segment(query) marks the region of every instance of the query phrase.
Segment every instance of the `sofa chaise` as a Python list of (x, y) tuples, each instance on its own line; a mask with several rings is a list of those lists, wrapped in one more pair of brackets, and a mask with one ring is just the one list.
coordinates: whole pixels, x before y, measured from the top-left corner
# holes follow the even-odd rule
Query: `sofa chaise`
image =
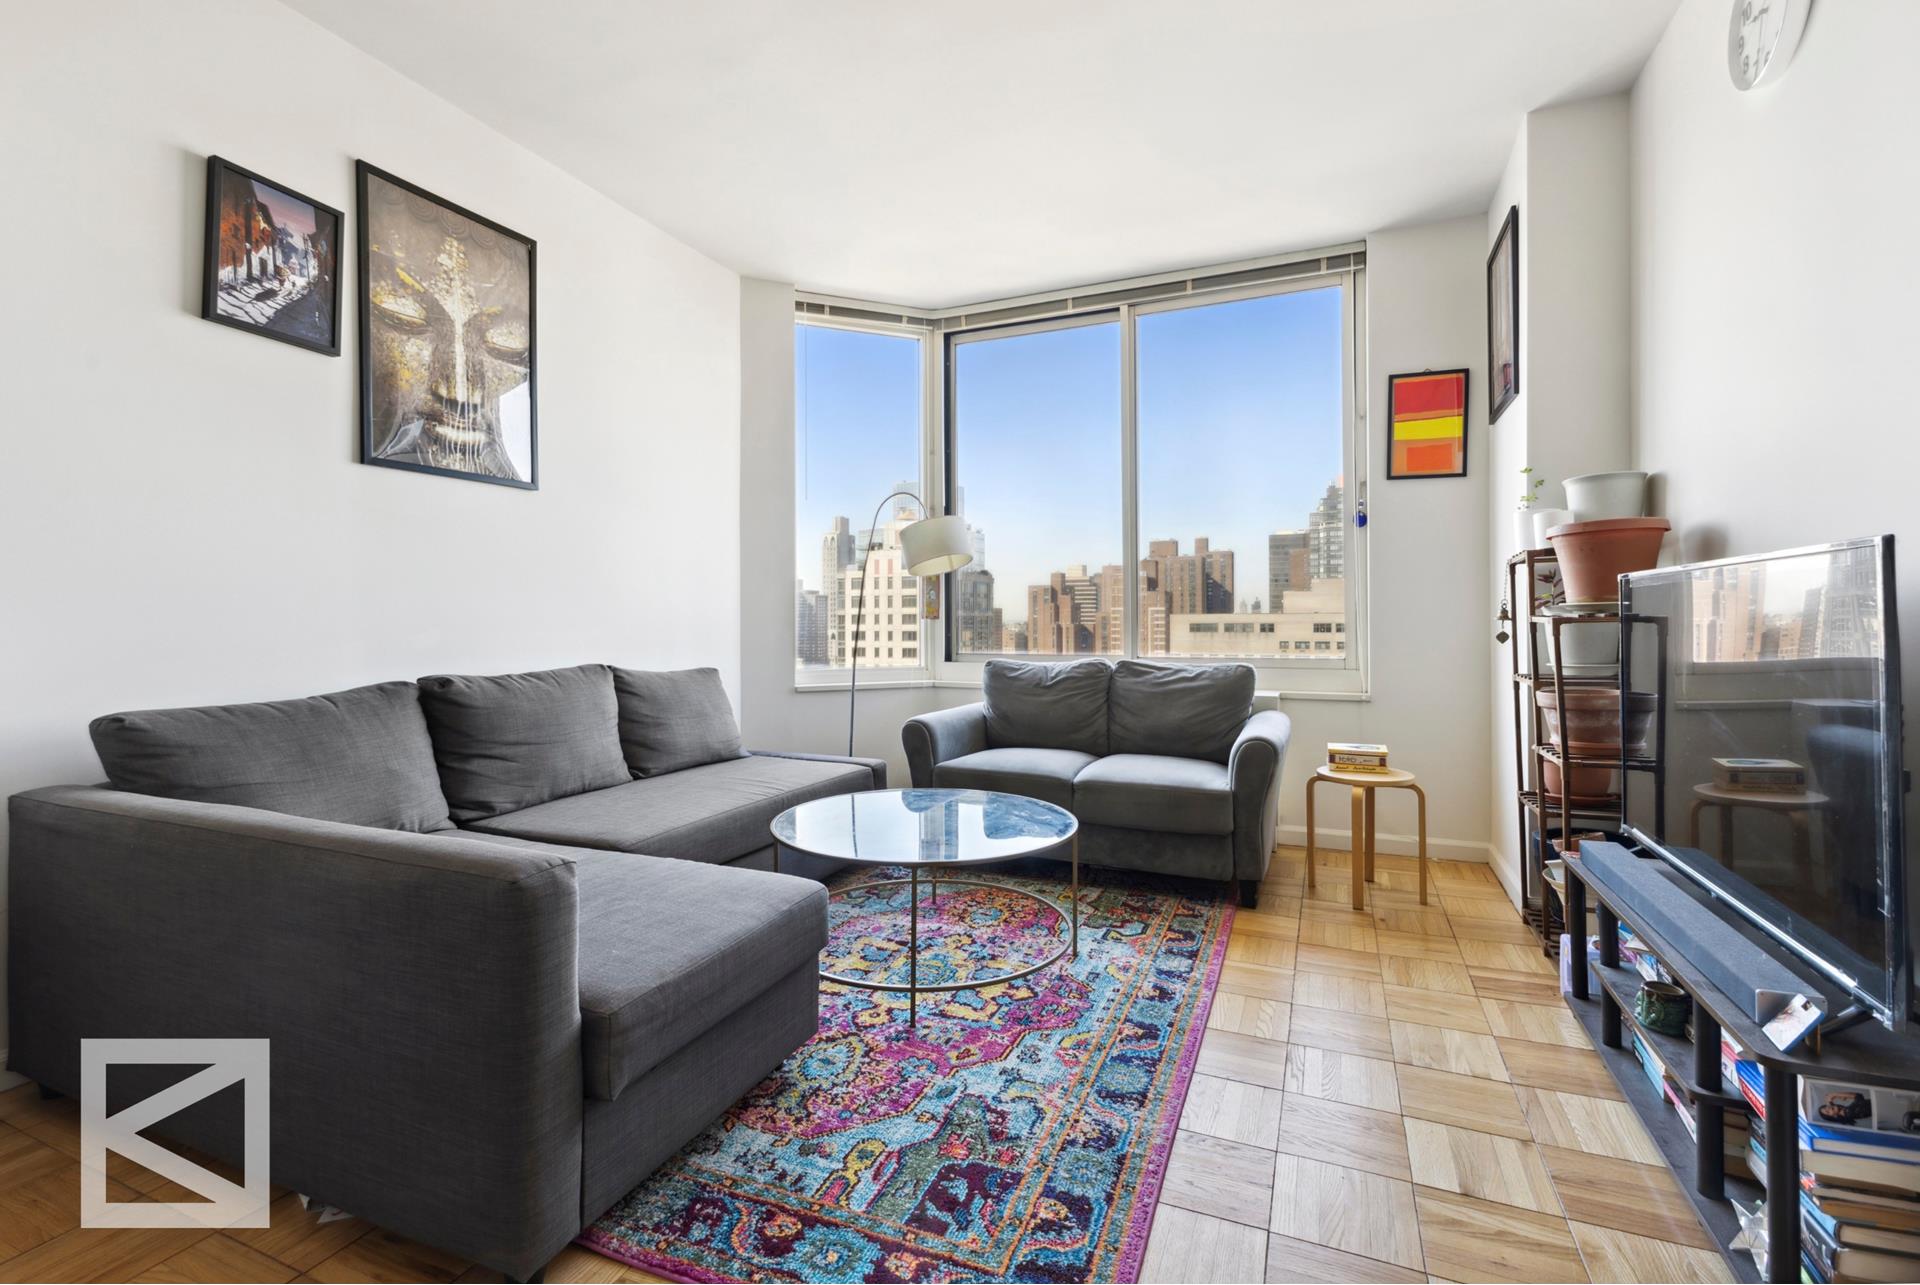
[[(767, 871), (769, 820), (792, 802), (885, 786), (881, 761), (746, 752), (714, 670), (656, 674), (591, 665), (540, 673), (391, 682), (303, 700), (107, 715), (90, 729), (111, 784), (34, 789), (11, 799), (9, 1068), (67, 1095), (80, 1091), (80, 1040), (90, 1037), (264, 1037), (270, 1040), (272, 1181), (522, 1280), (536, 1274), (558, 1250), (814, 1033), (827, 897), (816, 881)], [(164, 1133), (232, 1163), (242, 1155), (235, 1112), (202, 1103), (168, 1120)], [(156, 1091), (182, 1074), (151, 1067), (109, 1080), (109, 1112)]]
[(1254, 907), (1272, 850), (1278, 819), (1278, 786), (1291, 723), (1281, 711), (1252, 712), (1256, 673), (1246, 664), (1186, 665), (1088, 659), (1070, 662), (988, 661), (983, 672), (983, 701), (910, 719), (903, 727), (903, 744), (914, 785), (985, 789), (1027, 795), (1066, 807), (1080, 820), (1080, 859), (1085, 863), (1237, 883), (1241, 905)]

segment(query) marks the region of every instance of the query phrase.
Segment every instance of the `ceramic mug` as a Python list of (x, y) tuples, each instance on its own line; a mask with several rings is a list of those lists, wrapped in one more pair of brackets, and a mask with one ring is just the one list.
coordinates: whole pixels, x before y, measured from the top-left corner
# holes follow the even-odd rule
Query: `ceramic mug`
[(1690, 999), (1681, 988), (1671, 983), (1648, 981), (1643, 984), (1635, 1002), (1635, 1016), (1640, 1025), (1655, 1032), (1670, 1036), (1684, 1035), (1691, 1008)]

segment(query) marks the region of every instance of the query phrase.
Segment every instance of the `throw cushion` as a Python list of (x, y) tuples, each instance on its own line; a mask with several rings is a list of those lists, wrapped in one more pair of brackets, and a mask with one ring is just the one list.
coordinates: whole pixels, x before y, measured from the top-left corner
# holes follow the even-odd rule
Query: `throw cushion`
[(436, 675), (420, 679), (420, 699), (430, 729), (441, 780), (453, 820), (462, 824), (527, 808), (555, 799), (628, 782), (633, 778), (621, 753), (616, 699), (611, 671), (605, 665), (591, 664), (565, 669), (495, 676)]
[(116, 713), (92, 720), (89, 733), (113, 787), (147, 795), (258, 808), (307, 818), (417, 832), (452, 829), (415, 684), (401, 680), (296, 700)]
[(711, 763), (744, 757), (740, 732), (716, 668), (655, 672), (615, 668), (612, 672), (617, 696), (620, 739), (626, 762), (636, 776), (644, 778)]
[(1073, 750), (1098, 756), (1108, 752), (1108, 687), (1111, 668), (1105, 660), (1087, 660), (1059, 663), (994, 660), (986, 664), (982, 681), (988, 746), (995, 748), (1036, 748)]
[(1111, 752), (1188, 757), (1226, 764), (1233, 744), (1251, 714), (1256, 678), (1254, 668), (1245, 664), (1189, 665), (1120, 661), (1114, 667), (1110, 700)]

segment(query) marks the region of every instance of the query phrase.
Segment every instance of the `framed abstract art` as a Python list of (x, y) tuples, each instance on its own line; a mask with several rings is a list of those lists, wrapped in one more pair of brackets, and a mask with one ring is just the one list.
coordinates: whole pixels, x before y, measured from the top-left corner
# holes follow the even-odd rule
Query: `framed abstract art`
[(1467, 474), (1466, 408), (1469, 372), (1465, 369), (1391, 375), (1389, 379), (1389, 430), (1387, 472), (1388, 479), (1461, 477)]
[(358, 162), (361, 462), (528, 489), (538, 488), (535, 297), (535, 244), (531, 239), (363, 162)]
[(1520, 392), (1519, 301), (1519, 241), (1518, 206), (1509, 209), (1487, 261), (1488, 368), (1490, 382), (1489, 401), (1489, 424), (1495, 422)]

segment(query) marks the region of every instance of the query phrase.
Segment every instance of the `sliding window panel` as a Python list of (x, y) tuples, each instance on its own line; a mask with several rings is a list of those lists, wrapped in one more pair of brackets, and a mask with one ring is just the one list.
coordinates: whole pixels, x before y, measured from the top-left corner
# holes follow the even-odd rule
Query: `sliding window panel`
[(925, 413), (923, 338), (915, 334), (801, 322), (795, 326), (795, 679), (844, 677), (853, 648), (861, 670), (925, 670), (933, 622), (923, 620), (923, 586), (904, 570), (899, 551), (899, 529), (923, 515), (912, 500), (881, 501), (894, 491), (922, 494), (922, 447)]
[(1122, 461), (1122, 329), (1118, 314), (1106, 313), (1072, 321), (956, 335), (949, 340), (949, 509), (965, 518), (975, 561), (953, 575), (952, 654), (957, 658), (1014, 653), (1041, 655), (1124, 654), (1125, 602)]
[(1344, 282), (1207, 301), (1141, 307), (1136, 314), (1137, 509), (1139, 596), (1136, 655), (1242, 660), (1261, 666), (1352, 668), (1358, 661), (1349, 645), (1352, 600), (1348, 576), (1349, 346)]

